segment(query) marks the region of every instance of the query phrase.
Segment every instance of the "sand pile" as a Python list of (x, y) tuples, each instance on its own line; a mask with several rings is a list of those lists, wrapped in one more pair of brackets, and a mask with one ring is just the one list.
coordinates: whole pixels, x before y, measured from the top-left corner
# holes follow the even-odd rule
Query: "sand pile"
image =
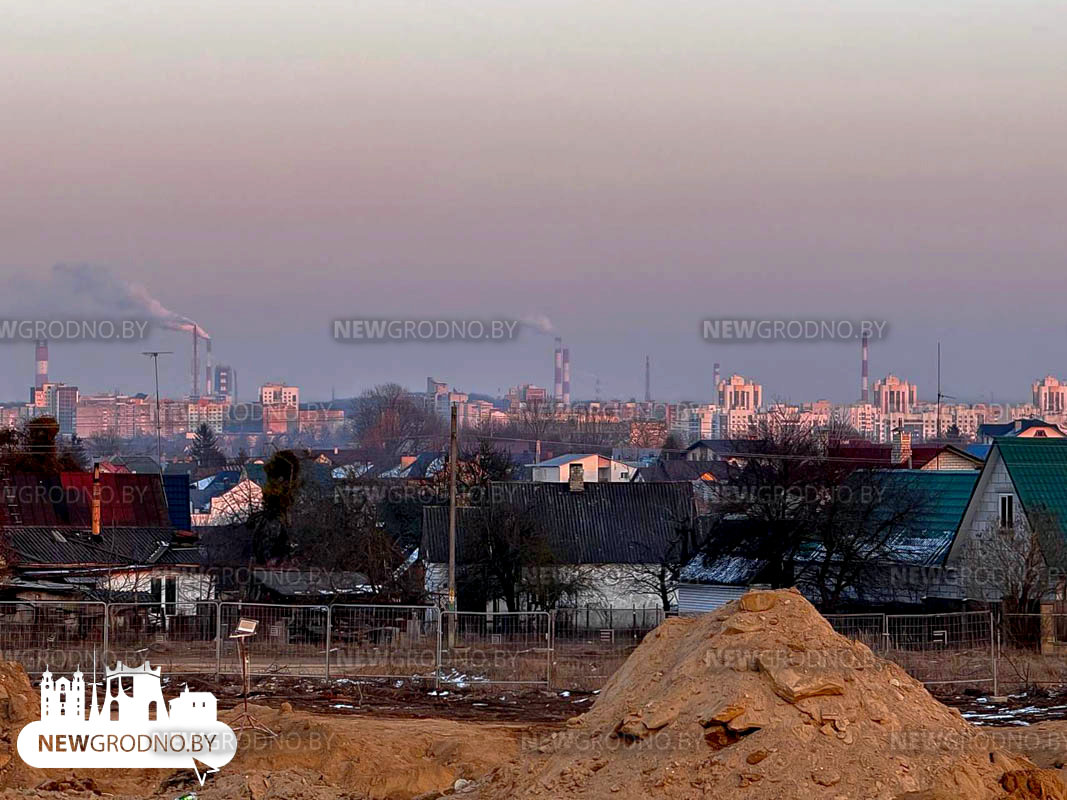
[(478, 790), (482, 798), (570, 797), (665, 798), (721, 797), (772, 800), (799, 798), (913, 800), (1067, 798), (1067, 792), (1056, 775), (995, 747), (956, 712), (935, 701), (920, 684), (895, 665), (875, 657), (868, 647), (841, 637), (798, 592), (752, 592), (716, 613), (690, 619), (671, 619), (651, 633), (606, 686), (592, 709), (549, 740), (532, 741), (516, 761), (492, 774)]

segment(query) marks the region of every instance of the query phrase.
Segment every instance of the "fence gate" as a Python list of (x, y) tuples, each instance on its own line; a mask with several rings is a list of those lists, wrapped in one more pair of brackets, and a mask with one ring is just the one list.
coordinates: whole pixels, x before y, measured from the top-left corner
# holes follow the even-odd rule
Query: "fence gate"
[(241, 675), (241, 667), (236, 641), (228, 637), (242, 618), (254, 619), (259, 623), (256, 634), (247, 640), (251, 670), (253, 675), (290, 675), (310, 677), (326, 677), (327, 644), (329, 639), (329, 609), (325, 606), (289, 605), (231, 602), (223, 602), (219, 609), (220, 652), (220, 673), (227, 675)]
[(548, 612), (446, 612), (441, 615), (439, 650), (439, 679), (440, 683), (471, 684), (522, 684), (549, 685), (551, 678), (552, 646), (551, 619)]
[(107, 610), (107, 622), (110, 654), (116, 660), (135, 665), (147, 660), (155, 667), (162, 667), (166, 674), (216, 674), (219, 670), (219, 605), (212, 601), (184, 601), (169, 603), (154, 602), (144, 603), (110, 603)]
[(41, 674), (46, 668), (56, 672), (70, 673), (79, 668), (88, 673), (95, 662), (101, 672), (107, 662), (105, 656), (108, 646), (105, 603), (77, 601), (1, 601), (0, 606), (0, 651), (5, 660), (20, 662), (29, 674)]
[(356, 605), (343, 604), (330, 606), (328, 677), (412, 678), (417, 677), (432, 679), (435, 674), (438, 636), (438, 610), (430, 606)]

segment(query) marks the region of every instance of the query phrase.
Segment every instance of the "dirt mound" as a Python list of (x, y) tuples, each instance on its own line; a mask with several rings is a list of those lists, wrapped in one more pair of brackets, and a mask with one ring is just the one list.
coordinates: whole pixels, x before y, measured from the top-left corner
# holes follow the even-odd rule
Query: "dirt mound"
[(16, 744), (18, 734), (25, 725), (37, 718), (39, 710), (39, 696), (33, 688), (23, 667), (17, 663), (0, 660), (0, 787), (31, 785), (42, 779), (43, 773), (27, 766), (17, 757)]
[(1057, 776), (1002, 750), (955, 712), (939, 703), (900, 668), (873, 655), (869, 648), (841, 637), (798, 592), (752, 592), (715, 613), (692, 619), (670, 619), (649, 635), (607, 685), (591, 710), (548, 739), (532, 741), (518, 760), (494, 773), (478, 791), (483, 798), (546, 797), (691, 798), (717, 796), (764, 800), (799, 798), (906, 800), (1067, 798), (1067, 792)]

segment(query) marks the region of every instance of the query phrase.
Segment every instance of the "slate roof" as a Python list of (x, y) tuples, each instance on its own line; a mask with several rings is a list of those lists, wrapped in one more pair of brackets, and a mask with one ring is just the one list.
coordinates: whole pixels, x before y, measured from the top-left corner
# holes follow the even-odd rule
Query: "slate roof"
[[(586, 483), (582, 492), (571, 492), (567, 483), (500, 482), (492, 484), (489, 495), (495, 502), (526, 510), (542, 531), (555, 557), (562, 563), (581, 564), (651, 563), (657, 561), (654, 555), (664, 552), (676, 538), (678, 521), (694, 517), (693, 485), (688, 482), (618, 483)], [(424, 509), (422, 553), (428, 563), (443, 563), (448, 561), (448, 507), (432, 506)], [(477, 522), (482, 509), (463, 507), (457, 512), (457, 559), (461, 564), (473, 561), (473, 547), (468, 547), (468, 532)]]
[(725, 461), (695, 461), (680, 459), (657, 459), (654, 463), (648, 466), (638, 468), (636, 477), (645, 482), (680, 481), (694, 481), (703, 479), (704, 475), (710, 475), (714, 481), (725, 480), (729, 473), (729, 468)]
[(71, 566), (84, 567), (96, 565), (119, 566), (162, 564), (173, 565), (195, 565), (201, 562), (200, 550), (194, 546), (183, 546), (173, 542), (172, 529), (153, 527), (105, 527), (98, 542), (93, 542), (89, 528), (65, 528), (45, 526), (6, 526), (2, 532), (4, 543), (19, 569), (28, 569), (41, 566)]
[(367, 576), (359, 572), (316, 569), (309, 570), (287, 569), (268, 570), (264, 569), (254, 569), (251, 574), (252, 580), (276, 594), (291, 597), (307, 596), (326, 597), (338, 595), (366, 593), (369, 589)]
[[(12, 491), (8, 492), (9, 501), (0, 505), (0, 526), (13, 525), (67, 527), (87, 527), (91, 525), (92, 477), (90, 473), (65, 472), (54, 475), (15, 473), (6, 483)], [(125, 526), (140, 527), (167, 527), (171, 525), (162, 483), (158, 474), (103, 473), (100, 477), (101, 487), (101, 524), (105, 527)], [(17, 517), (11, 513), (11, 503), (17, 510)]]

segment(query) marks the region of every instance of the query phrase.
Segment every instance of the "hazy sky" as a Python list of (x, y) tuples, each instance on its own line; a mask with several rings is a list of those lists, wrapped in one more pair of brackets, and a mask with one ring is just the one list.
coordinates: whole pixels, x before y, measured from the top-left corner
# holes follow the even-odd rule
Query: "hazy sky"
[[(549, 317), (571, 346), (575, 396), (591, 396), (595, 372), (606, 396), (642, 395), (644, 354), (652, 354), (655, 395), (672, 399), (709, 394), (712, 362), (763, 381), (768, 398), (853, 400), (858, 393), (859, 349), (857, 343), (710, 345), (698, 335), (702, 317), (887, 319), (889, 336), (871, 348), (871, 379), (892, 371), (917, 381), (922, 396), (932, 396), (937, 338), (943, 342), (945, 391), (964, 398), (1027, 399), (1031, 380), (1048, 372), (1067, 376), (1067, 224), (1067, 27), (1061, 3), (1014, 0), (655, 2), (492, 0), (136, 3), (111, 0), (0, 0), (0, 315), (86, 313), (66, 287), (56, 287), (54, 308), (38, 312), (56, 263), (95, 265), (144, 286), (174, 312), (194, 318), (215, 337), (215, 358), (235, 365), (244, 394), (267, 378), (299, 383), (306, 397), (346, 395), (391, 379), (419, 389), (430, 374), (468, 390), (494, 392), (521, 381), (550, 384), (552, 337), (529, 334), (512, 344), (355, 345), (332, 342), (328, 323), (335, 317)], [(52, 345), (52, 376), (90, 391), (151, 389), (144, 344)], [(0, 344), (0, 398), (22, 399), (34, 373), (32, 344)], [(162, 367), (165, 392), (188, 390), (188, 337), (159, 331), (149, 344), (180, 352)]]

